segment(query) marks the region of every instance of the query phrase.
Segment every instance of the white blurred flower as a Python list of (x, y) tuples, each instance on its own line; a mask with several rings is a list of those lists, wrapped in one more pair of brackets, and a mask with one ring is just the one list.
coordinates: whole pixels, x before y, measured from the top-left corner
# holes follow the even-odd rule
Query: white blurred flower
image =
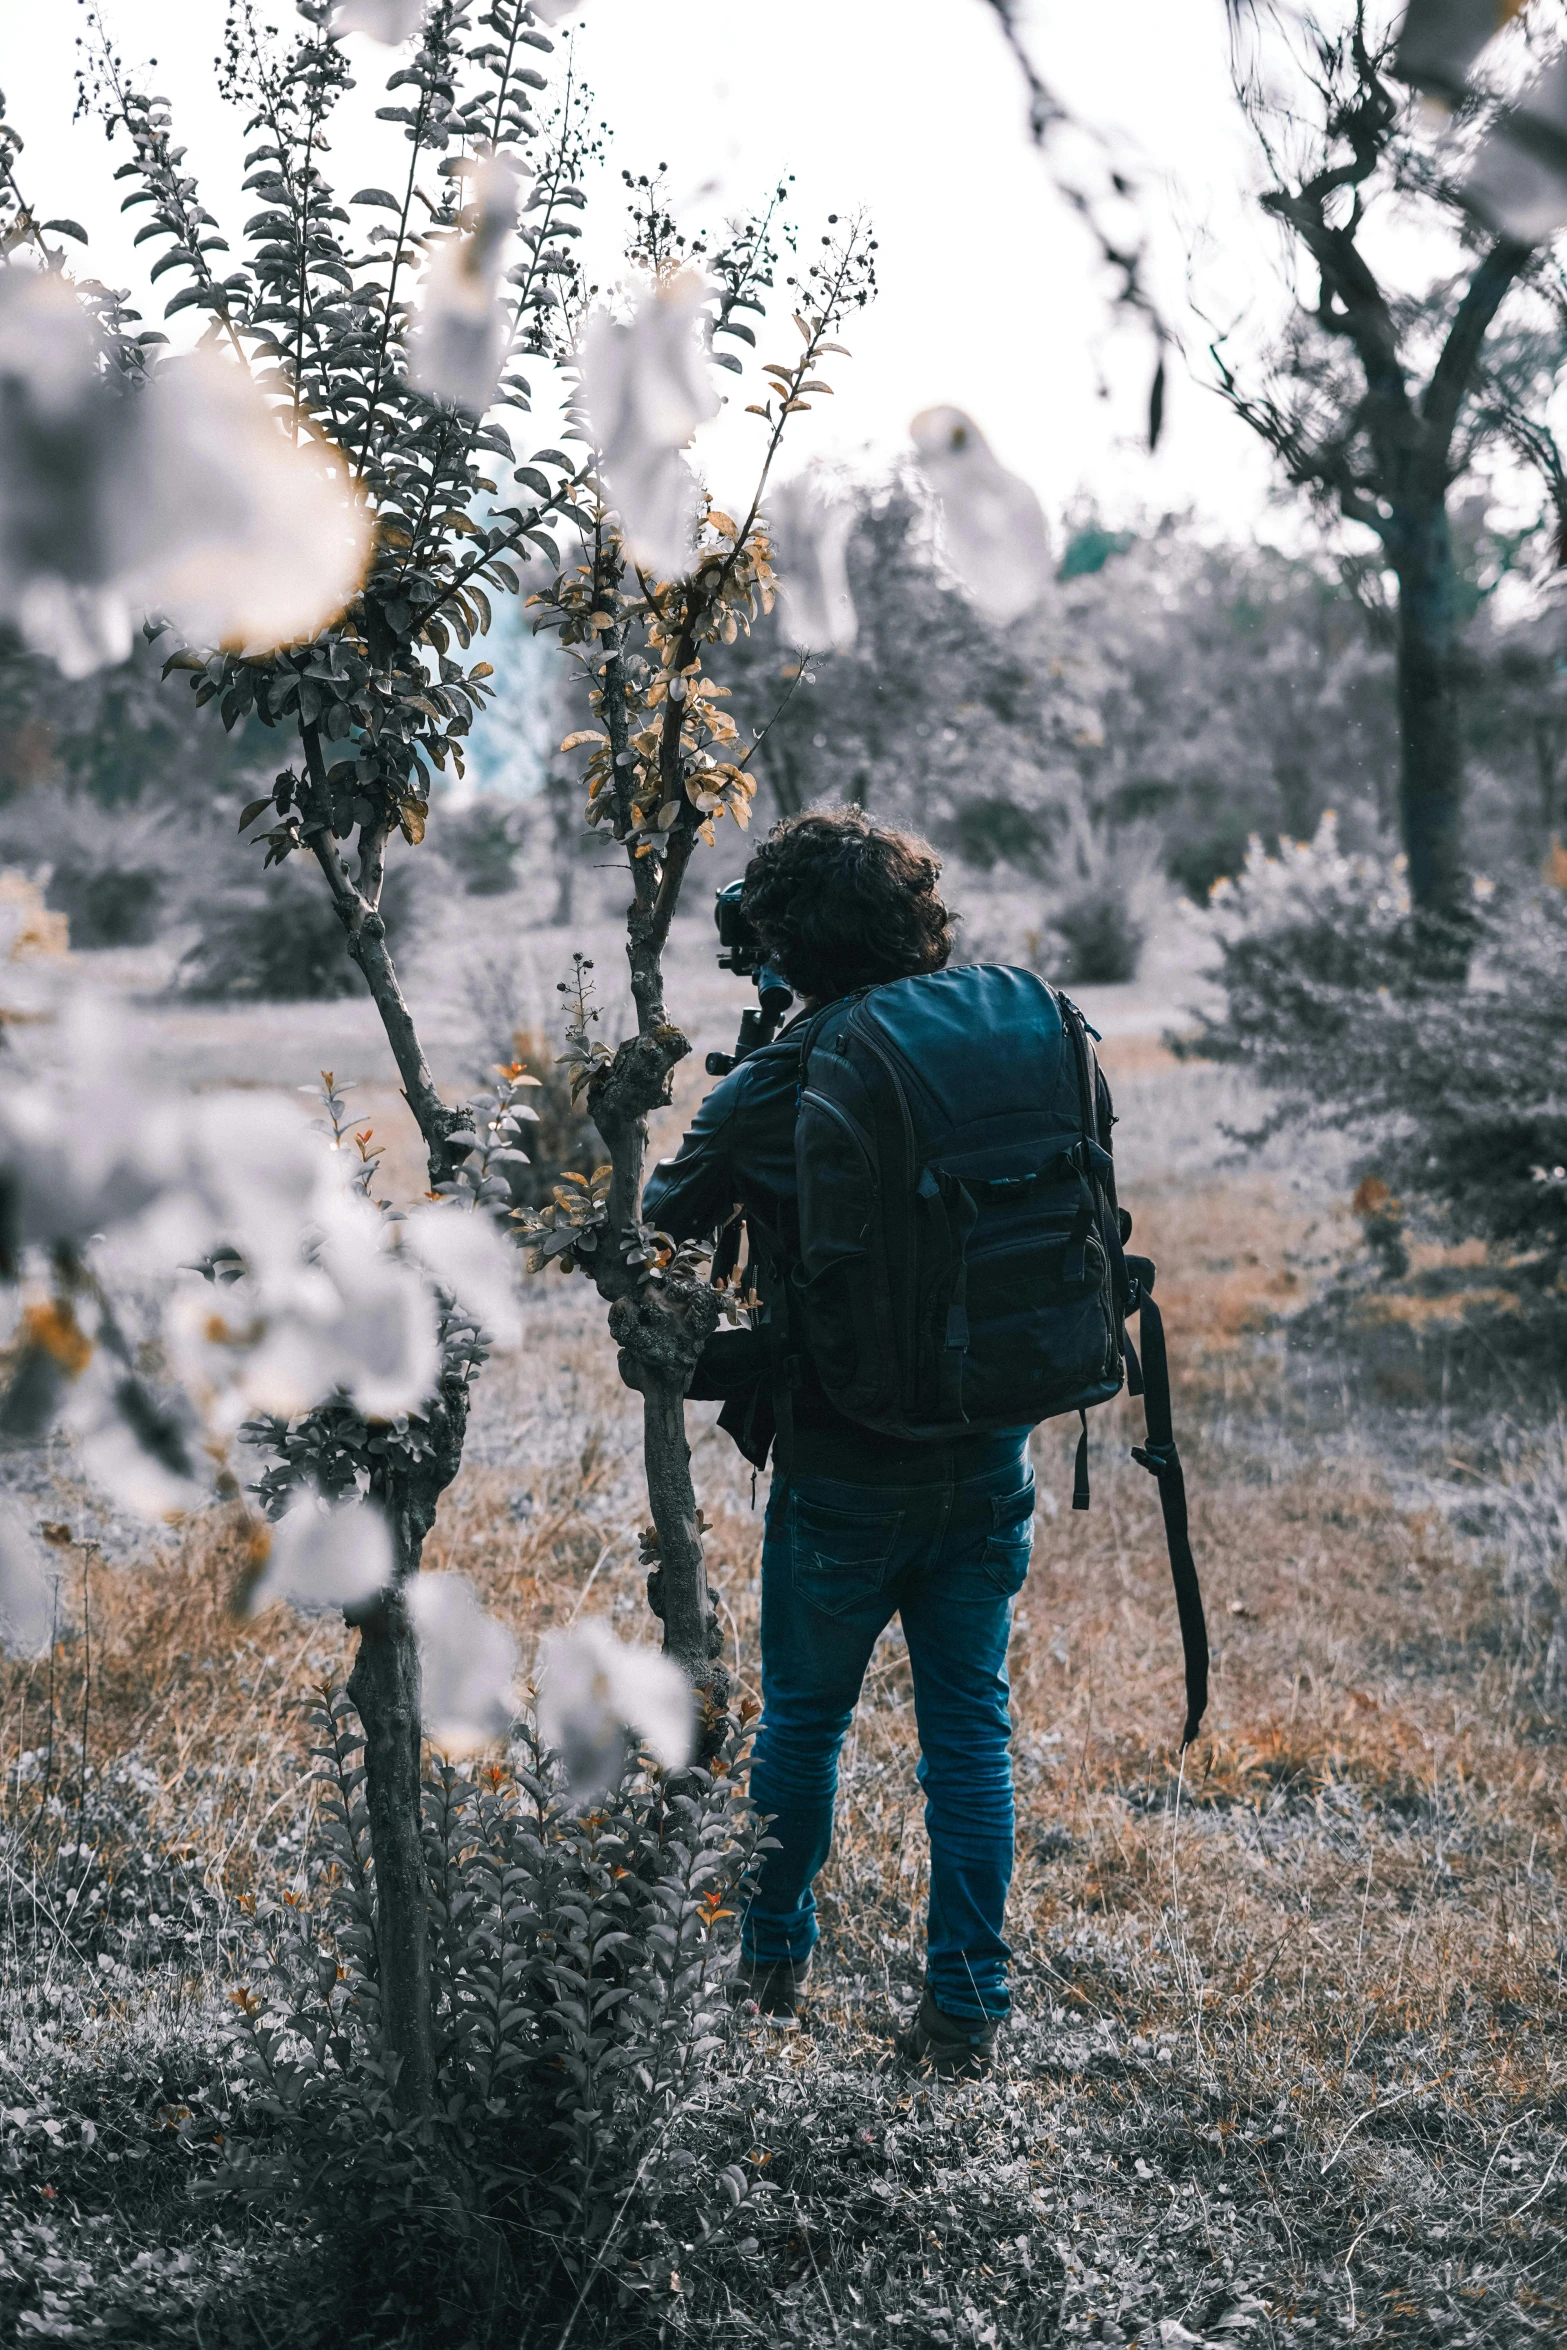
[(428, 0), (336, 0), (332, 15), (331, 29), (338, 34), (361, 30), (383, 45), (396, 47), (410, 38), (422, 27)]
[(1050, 545), (1040, 502), (1028, 484), (1002, 467), (975, 422), (956, 407), (937, 407), (917, 415), (910, 428), (922, 472), (939, 505), (943, 555), (971, 600), (998, 625), (1013, 621), (1040, 598), (1051, 578)]
[(517, 1715), (513, 1686), (518, 1660), (515, 1640), (502, 1624), (481, 1607), (469, 1580), (457, 1573), (413, 1575), (403, 1586), (403, 1597), (418, 1636), (422, 1679), (422, 1718), (427, 1737), (449, 1751), (463, 1751), (507, 1735)]
[(370, 519), (340, 457), (318, 444), (295, 445), (251, 377), (212, 348), (164, 362), (148, 386), (135, 387), (112, 373), (96, 329), (63, 277), (14, 262), (0, 267), (0, 613), (14, 620), (33, 649), (48, 654), (73, 678), (127, 655), (135, 616), (148, 608), (166, 614), (194, 641), (264, 651), (315, 634), (355, 593), (370, 549)]
[(398, 1227), (402, 1246), (435, 1282), (452, 1294), (460, 1308), (475, 1319), (498, 1347), (512, 1349), (522, 1344), (521, 1318), (516, 1295), (518, 1256), (487, 1213), (455, 1204), (429, 1205), (412, 1210)]
[(275, 1601), (283, 1599), (305, 1614), (362, 1604), (391, 1582), (394, 1564), (391, 1535), (382, 1512), (369, 1502), (351, 1501), (331, 1505), (312, 1495), (296, 1500), (269, 1531), (270, 1543), (264, 1566), (246, 1596), (246, 1613), (254, 1615)]
[(676, 1664), (653, 1648), (623, 1645), (602, 1619), (588, 1619), (561, 1632), (545, 1634), (539, 1646), (538, 1728), (542, 1743), (561, 1753), (569, 1780), (580, 1797), (614, 1785), (639, 1739), (667, 1771), (681, 1768), (689, 1759), (695, 1742), (692, 1688)]
[(388, 1419), (417, 1411), (434, 1395), (441, 1366), (433, 1299), (417, 1274), (388, 1251), (388, 1228), (369, 1203), (346, 1197), (333, 1207), (318, 1262), (338, 1293), (342, 1306), (331, 1333), (341, 1387), (366, 1417)]
[(229, 1433), (254, 1412), (289, 1419), (332, 1397), (342, 1395), (369, 1419), (391, 1420), (420, 1411), (434, 1393), (441, 1369), (435, 1304), (416, 1267), (400, 1261), (387, 1247), (388, 1229), (367, 1204), (341, 1196), (323, 1200), (311, 1240), (312, 1261), (290, 1265), (274, 1260), (249, 1276), (216, 1286), (196, 1277), (180, 1289), (169, 1314), (170, 1345), (181, 1376), (198, 1397), (213, 1428)]
[(28, 1658), (46, 1654), (52, 1643), (58, 1613), (58, 1579), (40, 1545), (28, 1534), (14, 1512), (0, 1504), (0, 1648), (13, 1657)]
[(1567, 59), (1565, 55), (1549, 65), (1481, 141), (1461, 190), (1464, 202), (1493, 230), (1529, 246), (1544, 242), (1567, 222)]
[(137, 437), (139, 404), (127, 387), (108, 380), (97, 331), (63, 276), (15, 260), (0, 266), (0, 614), (13, 619), (32, 650), (52, 655), (68, 676), (79, 677), (108, 661), (124, 660), (130, 649), (133, 617), (117, 580), (130, 548), (122, 543), (123, 519), (110, 512), (104, 491), (129, 461)]
[(846, 557), (856, 513), (851, 499), (836, 493), (818, 476), (801, 476), (771, 494), (770, 531), (778, 577), (778, 602), (782, 632), (796, 647), (820, 651), (848, 651), (856, 640), (857, 620), (849, 586)]
[(63, 1422), (75, 1439), (83, 1470), (121, 1510), (152, 1522), (163, 1522), (198, 1509), (209, 1499), (208, 1466), (195, 1413), (184, 1396), (161, 1397), (100, 1347), (71, 1391)]
[(553, 27), (575, 12), (582, 0), (531, 0), (531, 13), (537, 21)]
[(68, 1005), (52, 1035), (48, 1067), (25, 1079), (13, 1075), (0, 1093), (0, 1207), (6, 1228), (0, 1239), (13, 1248), (75, 1244), (142, 1214), (181, 1170), (179, 1118), (137, 1072), (121, 1025), (109, 1007), (83, 996)]
[(615, 319), (603, 306), (593, 312), (583, 331), (579, 351), (583, 396), (609, 493), (619, 511), (629, 547), (636, 559), (662, 577), (681, 577), (690, 570), (701, 492), (683, 453), (697, 427), (717, 414), (720, 405), (706, 354), (703, 321), (709, 289), (696, 271), (644, 289), (628, 322)]
[(416, 387), (428, 395), (481, 416), (492, 402), (507, 349), (509, 318), (501, 293), (506, 249), (517, 219), (521, 190), (518, 168), (501, 156), (479, 160), (470, 175), (463, 227), (435, 244), (429, 254), (420, 309), (409, 343), (409, 378)]
[(129, 574), (128, 589), (146, 607), (169, 615), (192, 642), (264, 651), (312, 637), (342, 611), (359, 587), (370, 551), (371, 519), (340, 455), (320, 443), (290, 441), (261, 391), (241, 368), (210, 348), (164, 363), (147, 398), (146, 444), (135, 477), (117, 485), (150, 541), (146, 558)]

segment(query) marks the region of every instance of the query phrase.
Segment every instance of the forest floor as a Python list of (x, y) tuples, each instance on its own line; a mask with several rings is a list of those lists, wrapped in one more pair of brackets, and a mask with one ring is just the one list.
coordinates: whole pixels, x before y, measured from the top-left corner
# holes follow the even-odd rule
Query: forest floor
[[(1538, 1608), (1567, 1532), (1561, 1393), (1512, 1351), (1524, 1323), (1504, 1277), (1428, 1247), (1395, 1285), (1374, 1284), (1334, 1166), (1236, 1151), (1219, 1129), (1244, 1111), (1225, 1078), (1167, 1053), (1157, 990), (1093, 1000), (1122, 1117), (1123, 1190), (1159, 1271), (1215, 1659), (1209, 1721), (1179, 1769), (1180, 1647), (1153, 1483), (1128, 1459), (1135, 1405), (1096, 1415), (1092, 1512), (1070, 1512), (1070, 1438), (1053, 1426), (1035, 1436), (1040, 1516), (1010, 1653), (1020, 1820), (1011, 1910), (1018, 2007), (989, 2080), (945, 2085), (900, 2070), (889, 2037), (919, 1996), (926, 1869), (907, 1658), (895, 1626), (878, 1649), (845, 1759), (836, 1848), (821, 1885), (820, 1981), (796, 2030), (742, 2018), (707, 2074), (690, 2127), (771, 2185), (742, 2269), (684, 2276), (664, 2328), (765, 2343), (1226, 2345), (1551, 2343), (1567, 2333), (1567, 1720), (1544, 1702)], [(297, 1699), (347, 1663), (342, 1628), (228, 1615), (235, 1535), (213, 1517), (125, 1566), (62, 1452), (11, 1464), (12, 1489), (58, 1544), (70, 1613), (50, 1662), (0, 1673), (0, 1859), (10, 1883), (0, 1947), (0, 2339), (276, 2346), (317, 2340), (289, 2239), (191, 2200), (191, 2116), (212, 2078), (255, 1901), (297, 1885), (305, 1828)], [(636, 1422), (587, 1288), (552, 1276), (529, 1287), (525, 1348), (485, 1374), (468, 1463), (442, 1508), (427, 1563), (468, 1573), (524, 1646), (582, 1608), (643, 1636)], [(696, 1478), (737, 1678), (756, 1685), (760, 1499), (704, 1407), (692, 1407)], [(164, 1040), (190, 1082), (303, 1083), (310, 1069), (265, 1063), (260, 1012), (219, 1047)], [(700, 1044), (734, 1008), (704, 991)], [(339, 1070), (363, 1045), (350, 1004)]]

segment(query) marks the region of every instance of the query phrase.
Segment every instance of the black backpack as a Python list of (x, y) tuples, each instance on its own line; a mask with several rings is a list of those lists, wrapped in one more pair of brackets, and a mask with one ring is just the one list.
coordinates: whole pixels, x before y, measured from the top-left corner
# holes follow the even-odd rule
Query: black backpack
[[(937, 1440), (1028, 1425), (1072, 1411), (1082, 1416), (1073, 1503), (1088, 1508), (1087, 1410), (1121, 1392), (1144, 1393), (1148, 1438), (1133, 1454), (1158, 1479), (1185, 1646), (1189, 1744), (1206, 1704), (1208, 1643), (1187, 1529), (1183, 1476), (1171, 1429), (1168, 1374), (1150, 1261), (1125, 1254), (1132, 1223), (1116, 1202), (1110, 1094), (1077, 1006), (1028, 971), (979, 964), (898, 980), (831, 1004), (803, 1029), (796, 1157), (799, 1229), (779, 1283), (787, 1297), (776, 1338), (789, 1353), (803, 1349), (830, 1403), (847, 1418), (892, 1437)], [(788, 1450), (787, 1359), (777, 1386), (781, 1438)], [(1145, 1358), (1141, 1367), (1125, 1327), (1138, 1314)]]

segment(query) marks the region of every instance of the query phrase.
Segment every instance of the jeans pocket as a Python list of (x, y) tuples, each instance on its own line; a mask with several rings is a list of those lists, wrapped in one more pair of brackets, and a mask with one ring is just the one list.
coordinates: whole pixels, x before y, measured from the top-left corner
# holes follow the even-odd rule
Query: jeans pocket
[(792, 1582), (798, 1595), (827, 1614), (840, 1615), (874, 1598), (883, 1585), (904, 1516), (903, 1511), (859, 1511), (816, 1500), (796, 1490), (790, 1496), (790, 1553)]
[(981, 1558), (982, 1570), (989, 1580), (1004, 1596), (1012, 1597), (1024, 1584), (1031, 1558), (1035, 1490), (1032, 1477), (1027, 1484), (1011, 1494), (993, 1496), (990, 1503), (992, 1529)]

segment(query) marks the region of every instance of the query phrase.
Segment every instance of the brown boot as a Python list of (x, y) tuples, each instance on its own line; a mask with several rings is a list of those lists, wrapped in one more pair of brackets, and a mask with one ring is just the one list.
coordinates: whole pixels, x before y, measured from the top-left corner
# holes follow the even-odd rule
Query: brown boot
[(795, 2018), (811, 1972), (811, 1955), (798, 1962), (787, 1960), (772, 1962), (749, 1958), (742, 1954), (726, 1985), (727, 1997), (732, 2005), (738, 2006), (753, 2002), (762, 2014), (776, 2018)]
[(977, 2077), (990, 2069), (998, 2025), (998, 2019), (950, 2016), (938, 2006), (927, 1982), (915, 2021), (897, 2036), (897, 2052), (909, 2063), (927, 2064), (942, 2077)]

